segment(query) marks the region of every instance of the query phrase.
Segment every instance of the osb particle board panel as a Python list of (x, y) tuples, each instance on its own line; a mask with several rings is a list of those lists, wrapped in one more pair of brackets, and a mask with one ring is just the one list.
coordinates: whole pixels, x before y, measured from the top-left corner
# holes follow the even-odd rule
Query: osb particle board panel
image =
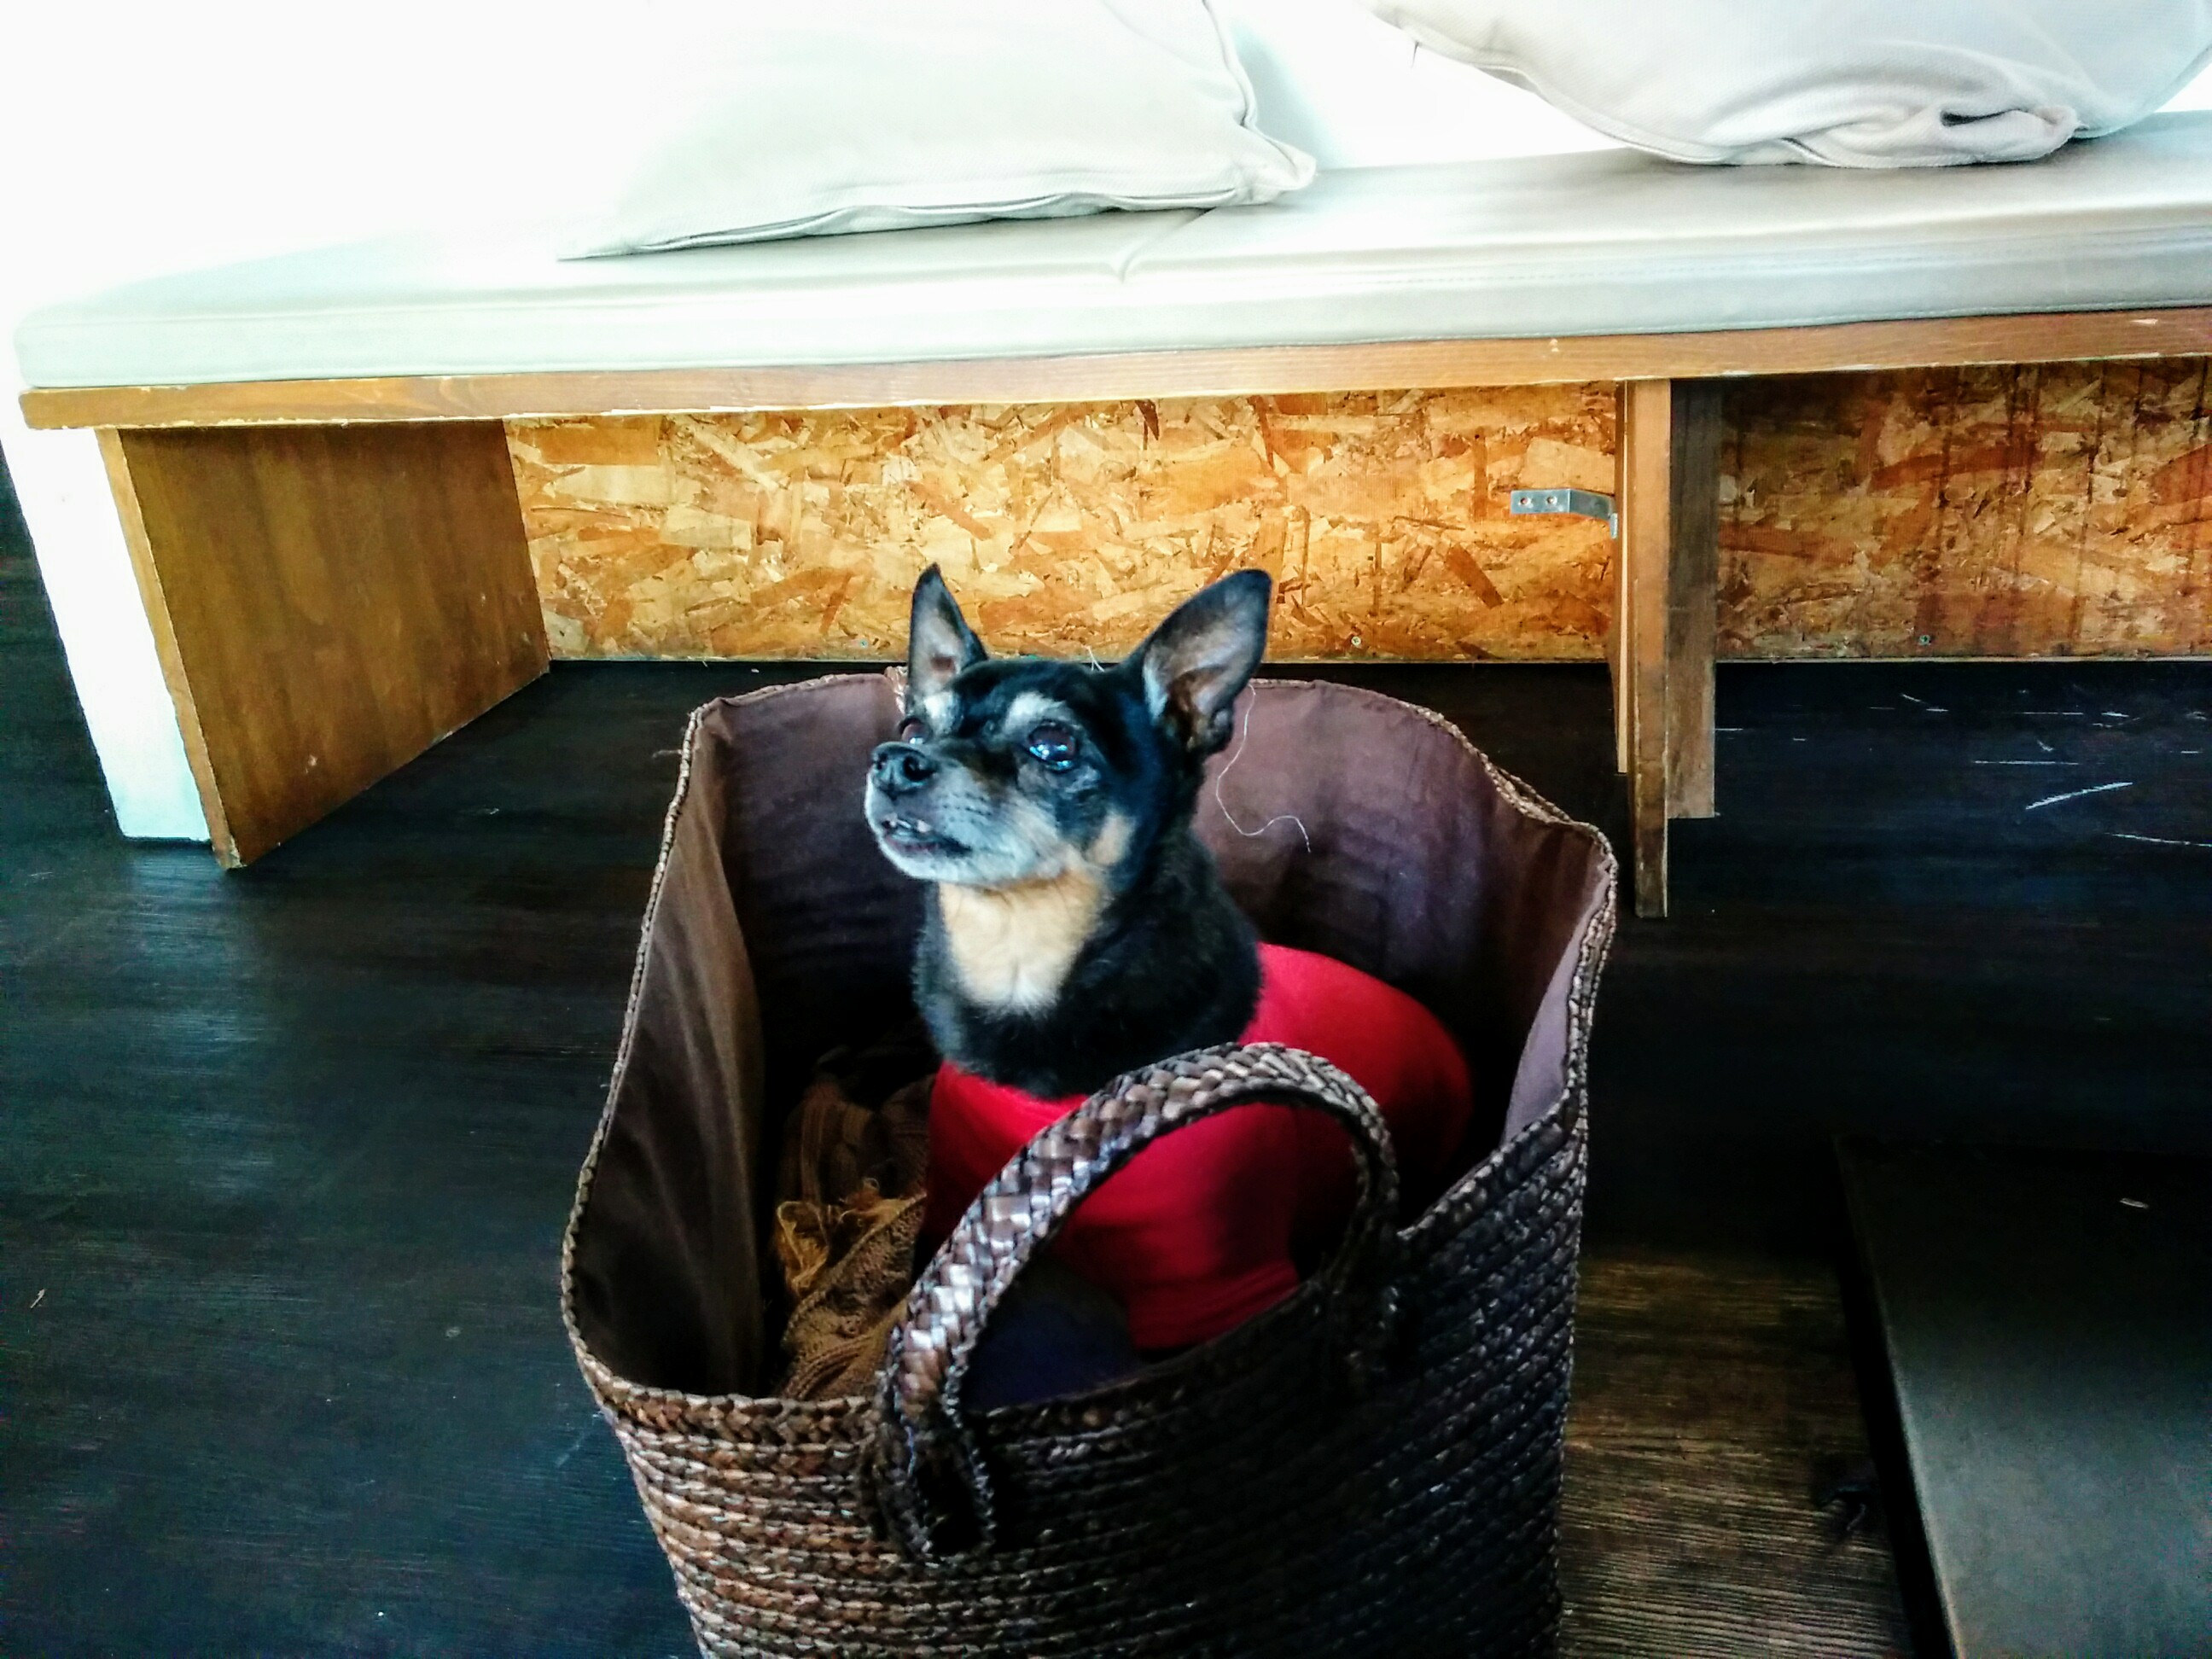
[(1176, 602), (1231, 568), (1261, 565), (1281, 584), (1273, 650), (1277, 658), (1599, 658), (1607, 623), (1610, 546), (1601, 526), (1586, 520), (1509, 517), (1509, 491), (1538, 484), (1612, 489), (1615, 398), (1610, 385), (1042, 406), (836, 410), (510, 422), (509, 441), (550, 635), (558, 656), (884, 657), (902, 650), (910, 586), (934, 560), (994, 649), (1110, 654), (1127, 648)]
[(2212, 413), (2209, 415), (2206, 359), (1811, 376), (1739, 383), (1729, 391), (1721, 520), (1721, 654), (1741, 657), (2141, 655), (2212, 653)]
[[(1274, 647), (1278, 658), (1595, 659), (1610, 617), (1609, 546), (1594, 523), (1505, 516), (1506, 493), (1524, 483), (1613, 489), (1613, 392), (1597, 386), (1105, 404), (654, 416), (509, 424), (510, 446), (553, 648), (562, 656), (892, 656), (902, 647), (907, 590), (933, 558), (1000, 649), (1115, 653), (1212, 574), (1257, 562), (1283, 582)], [(1731, 383), (1723, 458), (1721, 654), (1731, 657), (2163, 654), (2212, 653), (2212, 433), (2204, 359), (1781, 378)]]

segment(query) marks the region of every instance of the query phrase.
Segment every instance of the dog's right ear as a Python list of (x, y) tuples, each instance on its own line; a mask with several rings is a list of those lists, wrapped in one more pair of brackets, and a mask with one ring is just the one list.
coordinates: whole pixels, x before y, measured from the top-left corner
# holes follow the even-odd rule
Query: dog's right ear
[(1198, 756), (1210, 755), (1227, 744), (1233, 704), (1262, 659), (1267, 641), (1272, 583), (1265, 571), (1246, 568), (1214, 582), (1180, 605), (1133, 654), (1149, 711), (1156, 721)]
[(926, 569), (914, 591), (911, 611), (906, 703), (909, 712), (923, 705), (945, 689), (957, 675), (986, 659), (986, 649), (967, 623), (935, 563)]

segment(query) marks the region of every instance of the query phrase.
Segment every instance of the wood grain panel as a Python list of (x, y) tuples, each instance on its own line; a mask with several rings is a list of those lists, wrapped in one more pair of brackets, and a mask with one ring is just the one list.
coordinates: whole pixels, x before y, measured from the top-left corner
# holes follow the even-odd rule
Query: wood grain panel
[(1508, 515), (1510, 489), (1540, 484), (1612, 487), (1613, 388), (1579, 386), (1212, 400), (642, 417), (510, 427), (516, 476), (555, 651), (562, 655), (890, 657), (902, 653), (911, 584), (933, 560), (994, 647), (1064, 653), (1121, 652), (1202, 583), (1241, 566), (1267, 568), (1280, 584), (1273, 646), (1278, 659), (1596, 657), (1607, 624), (1608, 541), (1601, 523)]
[(213, 802), (210, 824), (223, 863), (243, 864), (352, 796), (544, 671), (548, 655), (501, 428), (486, 425), (123, 432), (116, 443), (126, 527), (133, 529), (144, 585), (187, 732), (200, 733), (195, 768)]
[(2212, 650), (2212, 359), (2140, 363), (2074, 363), (1755, 381), (1729, 388), (1723, 489), (1721, 653), (1748, 658), (2202, 654)]
[(1671, 563), (1668, 600), (1669, 817), (1705, 818), (1715, 812), (1715, 659), (1717, 610), (1717, 526), (1720, 460), (1723, 440), (1721, 388), (1714, 383), (1675, 381), (1672, 392)]
[(1673, 590), (1674, 441), (1673, 386), (1665, 380), (1630, 381), (1620, 388), (1620, 568), (1623, 574), (1620, 660), (1627, 691), (1627, 753), (1636, 909), (1642, 917), (1664, 917), (1668, 909), (1668, 843), (1672, 750), (1669, 724), (1673, 702), (1669, 628)]
[(526, 418), (646, 411), (708, 411), (1222, 397), (1447, 386), (1553, 384), (1638, 378), (1696, 378), (2203, 354), (2212, 350), (2212, 307), (1914, 319), (1692, 333), (1376, 343), (908, 363), (384, 377), (30, 390), (21, 396), (26, 421), (34, 428)]

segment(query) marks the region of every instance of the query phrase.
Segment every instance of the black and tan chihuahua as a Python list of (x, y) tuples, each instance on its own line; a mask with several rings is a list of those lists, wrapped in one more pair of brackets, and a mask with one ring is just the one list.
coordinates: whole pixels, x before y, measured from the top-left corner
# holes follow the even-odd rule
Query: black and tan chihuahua
[(1229, 740), (1235, 702), (1264, 653), (1272, 583), (1262, 571), (1243, 570), (1212, 584), (1181, 605), (1126, 659), (1115, 665), (988, 655), (933, 566), (914, 592), (904, 720), (896, 739), (875, 750), (865, 795), (867, 817), (884, 853), (898, 868), (927, 884), (927, 920), (915, 967), (915, 1000), (942, 1054), (976, 1075), (1047, 1098), (1091, 1092), (1120, 1073), (1176, 1053), (1236, 1039), (1252, 1018), (1261, 981), (1255, 937), (1191, 825), (1206, 761)]

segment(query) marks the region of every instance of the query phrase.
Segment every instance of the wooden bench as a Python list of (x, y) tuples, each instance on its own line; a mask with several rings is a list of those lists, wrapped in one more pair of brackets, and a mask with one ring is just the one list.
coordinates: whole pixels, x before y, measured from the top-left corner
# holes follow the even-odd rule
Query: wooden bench
[(2172, 115), (2029, 167), (1869, 176), (1801, 169), (1696, 170), (1622, 153), (1334, 174), (1273, 207), (974, 227), (560, 265), (532, 248), (482, 252), (407, 242), (301, 257), (149, 284), (34, 315), (18, 335), (31, 426), (97, 428), (218, 859), (246, 864), (543, 672), (550, 656), (501, 423), (547, 416), (1109, 400), (1598, 382), (1619, 387), (1617, 598), (1611, 641), (1619, 757), (1631, 797), (1638, 910), (1666, 914), (1668, 820), (1714, 811), (1713, 680), (1720, 385), (1732, 376), (2212, 355), (2212, 115)]

